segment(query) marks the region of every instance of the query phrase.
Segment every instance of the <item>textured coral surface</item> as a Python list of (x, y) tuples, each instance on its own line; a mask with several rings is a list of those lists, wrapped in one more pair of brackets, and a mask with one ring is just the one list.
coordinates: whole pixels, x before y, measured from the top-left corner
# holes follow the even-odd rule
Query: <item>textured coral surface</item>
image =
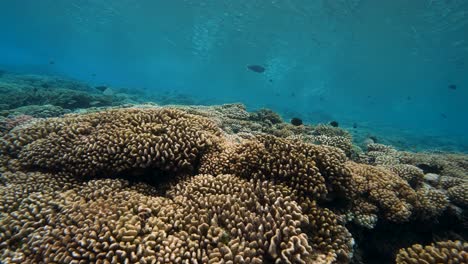
[(399, 263), (466, 263), (468, 217), (466, 212), (468, 184), (466, 156), (460, 154), (420, 153), (403, 152), (386, 145), (370, 143), (365, 151), (352, 146), (352, 139), (346, 131), (326, 125), (312, 126), (287, 124), (274, 112), (265, 109), (249, 114), (241, 104), (209, 107), (187, 106), (158, 107), (147, 105), (143, 107), (133, 107), (102, 110), (94, 109), (82, 114), (71, 114), (56, 118), (8, 118), (0, 144), (0, 259), (4, 263), (279, 263)]

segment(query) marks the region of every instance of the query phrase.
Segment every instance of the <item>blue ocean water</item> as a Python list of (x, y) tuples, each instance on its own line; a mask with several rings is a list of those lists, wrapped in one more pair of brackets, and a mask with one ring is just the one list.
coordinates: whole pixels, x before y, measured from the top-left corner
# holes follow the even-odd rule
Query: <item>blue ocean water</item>
[[(7, 71), (68, 76), (91, 84), (144, 89), (150, 92), (173, 91), (189, 95), (202, 104), (242, 102), (252, 109), (267, 107), (279, 112), (284, 118), (299, 117), (310, 123), (337, 121), (344, 127), (358, 127), (397, 142), (402, 138), (407, 141), (406, 145), (415, 148), (443, 148), (446, 144), (452, 150), (468, 152), (468, 2), (463, 0), (372, 1), (368, 0), (295, 0), (273, 1), (253, 0), (221, 1), (176, 0), (170, 1), (140, 0), (62, 0), (28, 0), (10, 1), (2, 0), (0, 4), (0, 68)], [(262, 73), (248, 70), (248, 65), (260, 65), (266, 69)]]

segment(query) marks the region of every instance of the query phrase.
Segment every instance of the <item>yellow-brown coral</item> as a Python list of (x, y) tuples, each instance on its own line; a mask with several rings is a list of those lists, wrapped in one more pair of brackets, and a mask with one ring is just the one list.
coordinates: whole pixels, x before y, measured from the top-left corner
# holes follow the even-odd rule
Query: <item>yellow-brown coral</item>
[(350, 187), (351, 177), (349, 170), (343, 165), (347, 158), (342, 151), (337, 148), (307, 144), (278, 138), (271, 136), (258, 136), (253, 139), (240, 144), (226, 143), (219, 151), (215, 151), (203, 157), (200, 170), (201, 173), (218, 174), (233, 174), (248, 179), (267, 180), (278, 183), (283, 183), (302, 194), (317, 198), (323, 198), (330, 192), (336, 192), (335, 194), (346, 193)]
[(230, 175), (221, 175), (217, 177), (206, 175), (200, 175), (176, 185), (169, 191), (169, 198), (147, 196), (140, 189), (132, 190), (126, 181), (118, 180), (93, 180), (61, 193), (57, 196), (31, 196), (28, 201), (24, 202), (18, 211), (7, 215), (0, 221), (2, 234), (0, 244), (3, 259), (8, 262), (35, 263), (81, 263), (184, 263), (188, 261), (195, 261), (199, 263), (263, 263), (270, 260), (276, 263), (311, 263), (318, 253), (328, 255), (327, 252), (314, 252), (309, 245), (307, 234), (301, 229), (308, 226), (308, 218), (304, 215), (296, 202), (290, 197), (283, 194), (289, 192), (285, 187), (277, 186), (267, 182), (249, 182)]
[(468, 183), (467, 183), (452, 187), (447, 190), (448, 195), (451, 201), (457, 204), (466, 208), (468, 208)]
[(353, 178), (353, 189), (357, 197), (366, 197), (366, 201), (377, 206), (381, 215), (386, 219), (395, 222), (403, 222), (408, 221), (412, 213), (413, 206), (417, 200), (415, 191), (411, 188), (407, 182), (390, 171), (386, 169), (363, 164), (359, 164), (352, 162), (347, 162), (346, 165), (351, 170)]
[(2, 152), (19, 159), (23, 166), (44, 168), (50, 170), (66, 171), (81, 176), (92, 176), (97, 174), (118, 173), (129, 169), (144, 168), (155, 168), (166, 171), (191, 171), (203, 152), (207, 150), (220, 134), (220, 130), (209, 120), (174, 109), (120, 109), (82, 115), (71, 115), (61, 118), (53, 118), (35, 123), (25, 128), (16, 130), (5, 137)]
[(414, 245), (409, 248), (403, 249), (400, 250), (396, 257), (396, 264), (435, 264), (442, 263), (455, 264), (459, 264), (468, 263), (468, 243), (460, 241), (448, 241), (438, 242), (432, 244), (428, 246), (423, 246), (419, 244)]

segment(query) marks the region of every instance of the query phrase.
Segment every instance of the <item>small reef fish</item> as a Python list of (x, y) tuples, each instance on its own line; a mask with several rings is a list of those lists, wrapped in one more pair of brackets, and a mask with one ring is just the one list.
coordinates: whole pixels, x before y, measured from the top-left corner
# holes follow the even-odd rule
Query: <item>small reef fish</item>
[(329, 124), (333, 127), (338, 127), (339, 125), (340, 124), (336, 121), (331, 121)]
[(291, 124), (295, 126), (299, 126), (303, 124), (303, 121), (299, 118), (295, 117), (291, 119)]
[(252, 71), (255, 72), (259, 73), (263, 73), (266, 69), (262, 66), (258, 65), (248, 65), (247, 68)]
[(457, 86), (455, 84), (451, 84), (447, 87), (452, 90), (456, 90), (457, 88)]

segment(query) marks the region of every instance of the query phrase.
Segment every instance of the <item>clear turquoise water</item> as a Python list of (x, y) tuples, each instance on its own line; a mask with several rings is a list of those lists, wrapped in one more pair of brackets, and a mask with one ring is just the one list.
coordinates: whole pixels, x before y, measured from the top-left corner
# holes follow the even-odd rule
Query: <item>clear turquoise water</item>
[[(0, 1), (0, 68), (11, 71), (61, 75), (75, 78), (96, 85), (145, 88), (149, 91), (175, 91), (190, 95), (203, 103), (243, 102), (251, 109), (267, 107), (279, 112), (286, 118), (298, 116), (309, 122), (325, 122), (336, 120), (348, 128), (355, 122), (361, 127), (395, 138), (403, 137), (414, 141), (407, 144), (435, 147), (439, 144), (450, 144), (462, 151), (468, 151), (468, 2), (463, 0), (396, 0), (392, 1), (354, 0), (319, 1), (289, 0), (183, 1), (139, 0), (29, 0), (7, 1)], [(265, 73), (256, 73), (246, 68), (253, 64), (265, 66)]]

